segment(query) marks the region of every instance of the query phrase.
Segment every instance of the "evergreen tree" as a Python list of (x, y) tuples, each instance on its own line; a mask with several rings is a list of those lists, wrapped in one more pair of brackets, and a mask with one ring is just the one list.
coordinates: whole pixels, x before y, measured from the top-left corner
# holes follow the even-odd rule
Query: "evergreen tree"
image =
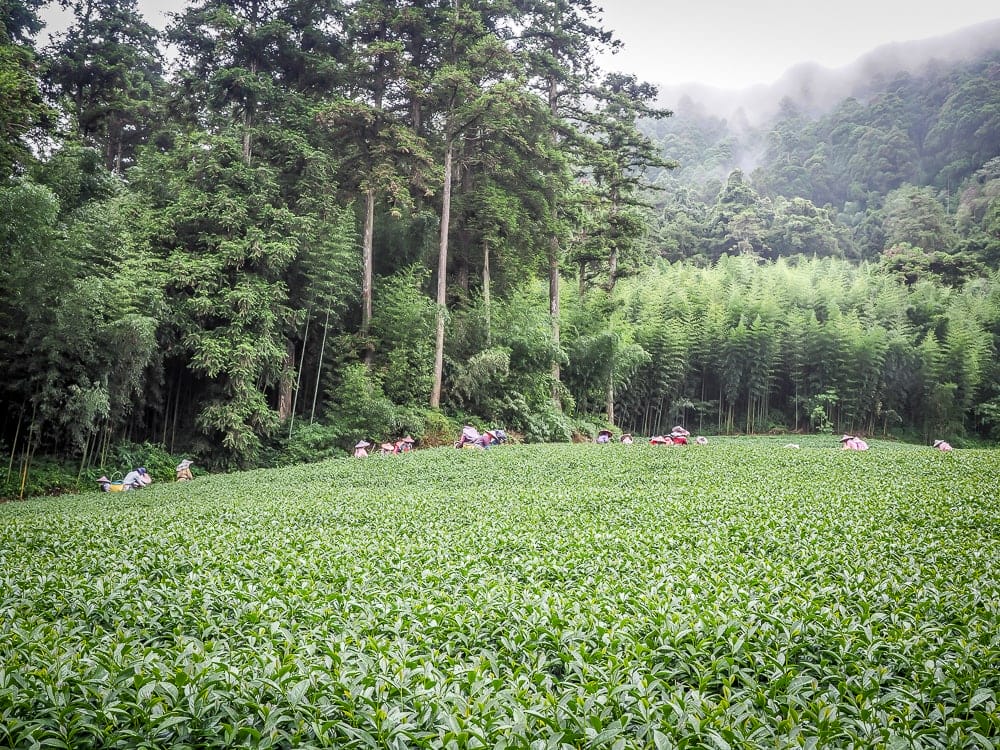
[(138, 13), (136, 0), (74, 0), (70, 5), (76, 21), (66, 32), (57, 36), (48, 53), (49, 58), (45, 78), (48, 89), (57, 100), (64, 100), (75, 121), (76, 129), (84, 141), (98, 147), (104, 155), (106, 169), (120, 173), (132, 163), (136, 148), (144, 143), (157, 125), (156, 116), (164, 86), (160, 53), (158, 47), (159, 35)]
[[(516, 49), (525, 59), (530, 84), (547, 102), (552, 120), (553, 139), (570, 159), (581, 142), (579, 137), (580, 117), (586, 110), (585, 99), (589, 84), (596, 77), (595, 53), (601, 49), (618, 46), (611, 33), (600, 27), (598, 6), (590, 0), (516, 0), (517, 20), (520, 31)], [(547, 271), (549, 282), (549, 310), (554, 348), (558, 351), (560, 343), (560, 272), (565, 249), (562, 245), (564, 234), (560, 226), (562, 211), (560, 204), (568, 175), (556, 161), (551, 171), (549, 194), (554, 222), (549, 231), (547, 259)], [(553, 397), (558, 404), (560, 366), (558, 357), (552, 361)]]
[(0, 4), (0, 18), (3, 24), (0, 28), (0, 180), (5, 181), (15, 173), (24, 171), (34, 161), (25, 137), (34, 130), (48, 125), (51, 113), (43, 102), (39, 89), (37, 59), (31, 41), (42, 25), (37, 12), (42, 0), (3, 0)]
[(424, 141), (405, 120), (409, 99), (408, 83), (413, 77), (401, 29), (410, 9), (397, 3), (373, 2), (354, 3), (347, 18), (346, 50), (347, 94), (334, 103), (320, 118), (330, 129), (334, 148), (341, 152), (343, 185), (347, 190), (359, 190), (364, 197), (364, 212), (362, 248), (362, 302), (360, 335), (365, 347), (365, 359), (370, 368), (374, 352), (369, 334), (372, 316), (375, 210), (380, 199), (385, 198), (395, 216), (413, 208), (412, 188), (429, 193), (428, 175), (432, 167), (432, 158)]
[(648, 206), (640, 194), (647, 170), (654, 167), (671, 168), (675, 163), (663, 159), (652, 142), (638, 130), (638, 118), (661, 119), (671, 115), (671, 111), (653, 107), (658, 92), (655, 87), (638, 81), (634, 75), (609, 74), (596, 93), (598, 104), (585, 130), (597, 144), (592, 173), (597, 188), (606, 204), (607, 290), (613, 291), (620, 272), (620, 263), (644, 232), (646, 223), (639, 209)]
[(198, 381), (200, 409), (197, 416), (198, 428), (219, 441), (228, 462), (244, 463), (255, 459), (262, 437), (271, 433), (279, 421), (267, 394), (281, 383), (287, 355), (286, 334), (293, 319), (286, 283), (287, 271), (300, 250), (299, 224), (291, 210), (281, 205), (276, 169), (247, 163), (245, 130), (236, 126), (228, 133), (179, 137), (173, 150), (138, 165), (135, 181), (152, 199), (158, 225), (152, 242), (172, 274), (167, 284), (177, 341)]

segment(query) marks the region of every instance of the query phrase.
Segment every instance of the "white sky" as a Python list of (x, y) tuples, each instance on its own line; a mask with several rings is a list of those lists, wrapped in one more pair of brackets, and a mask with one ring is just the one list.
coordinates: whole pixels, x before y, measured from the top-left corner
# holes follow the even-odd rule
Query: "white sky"
[[(604, 68), (636, 74), (640, 79), (663, 85), (697, 82), (732, 89), (776, 81), (787, 69), (799, 63), (816, 62), (828, 68), (840, 68), (882, 44), (915, 40), (942, 35), (980, 22), (1000, 18), (1000, 4), (995, 0), (838, 0), (834, 2), (811, 2), (807, 0), (602, 0), (605, 27), (626, 45), (618, 55), (600, 59)], [(166, 12), (181, 10), (184, 0), (139, 0), (138, 5), (148, 22), (161, 29), (167, 25)], [(42, 14), (54, 27), (65, 28), (67, 16), (52, 3)]]
[(732, 89), (776, 81), (787, 69), (799, 63), (816, 62), (828, 68), (839, 68), (883, 44), (916, 40), (942, 35), (977, 23), (1000, 18), (1000, 4), (994, 0), (839, 0), (835, 2), (810, 2), (806, 0), (603, 0), (605, 29), (613, 30), (626, 47), (618, 55), (601, 59), (603, 68), (636, 74), (640, 79), (663, 85), (697, 82)]

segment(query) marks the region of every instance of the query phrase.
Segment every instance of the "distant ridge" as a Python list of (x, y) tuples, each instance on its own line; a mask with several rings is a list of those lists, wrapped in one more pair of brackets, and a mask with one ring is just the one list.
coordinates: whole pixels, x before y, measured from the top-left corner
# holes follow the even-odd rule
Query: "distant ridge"
[(914, 41), (890, 43), (879, 47), (841, 68), (831, 69), (815, 63), (801, 63), (789, 69), (773, 84), (759, 84), (745, 89), (731, 90), (694, 83), (660, 85), (660, 103), (680, 114), (688, 107), (727, 119), (734, 123), (758, 124), (774, 116), (783, 98), (788, 97), (806, 114), (821, 115), (849, 96), (864, 99), (877, 89), (879, 84), (902, 72), (919, 73), (938, 63), (945, 64), (975, 59), (995, 50), (1000, 51), (1000, 18), (943, 35)]

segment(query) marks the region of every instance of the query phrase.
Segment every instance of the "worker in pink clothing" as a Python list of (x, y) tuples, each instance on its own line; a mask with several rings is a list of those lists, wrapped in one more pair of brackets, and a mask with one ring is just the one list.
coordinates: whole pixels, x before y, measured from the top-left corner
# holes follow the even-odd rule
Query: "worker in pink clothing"
[(845, 434), (840, 440), (843, 450), (865, 451), (869, 449), (868, 444), (863, 439), (853, 436)]
[(934, 441), (933, 446), (936, 450), (945, 452), (949, 452), (953, 450), (953, 448), (948, 442), (939, 439)]

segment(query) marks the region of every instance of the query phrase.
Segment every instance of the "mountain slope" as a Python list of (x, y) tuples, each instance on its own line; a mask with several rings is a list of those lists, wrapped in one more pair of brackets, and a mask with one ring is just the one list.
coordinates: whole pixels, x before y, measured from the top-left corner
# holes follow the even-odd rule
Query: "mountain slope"
[(1000, 48), (1000, 19), (973, 26), (942, 36), (881, 46), (843, 68), (830, 69), (814, 63), (802, 63), (791, 68), (775, 83), (734, 91), (697, 84), (660, 85), (660, 102), (679, 114), (692, 107), (703, 113), (728, 119), (731, 124), (745, 123), (758, 125), (774, 116), (778, 111), (781, 100), (788, 97), (801, 112), (816, 116), (827, 113), (848, 96), (864, 100), (883, 83), (901, 73), (922, 74), (935, 67), (972, 60)]

